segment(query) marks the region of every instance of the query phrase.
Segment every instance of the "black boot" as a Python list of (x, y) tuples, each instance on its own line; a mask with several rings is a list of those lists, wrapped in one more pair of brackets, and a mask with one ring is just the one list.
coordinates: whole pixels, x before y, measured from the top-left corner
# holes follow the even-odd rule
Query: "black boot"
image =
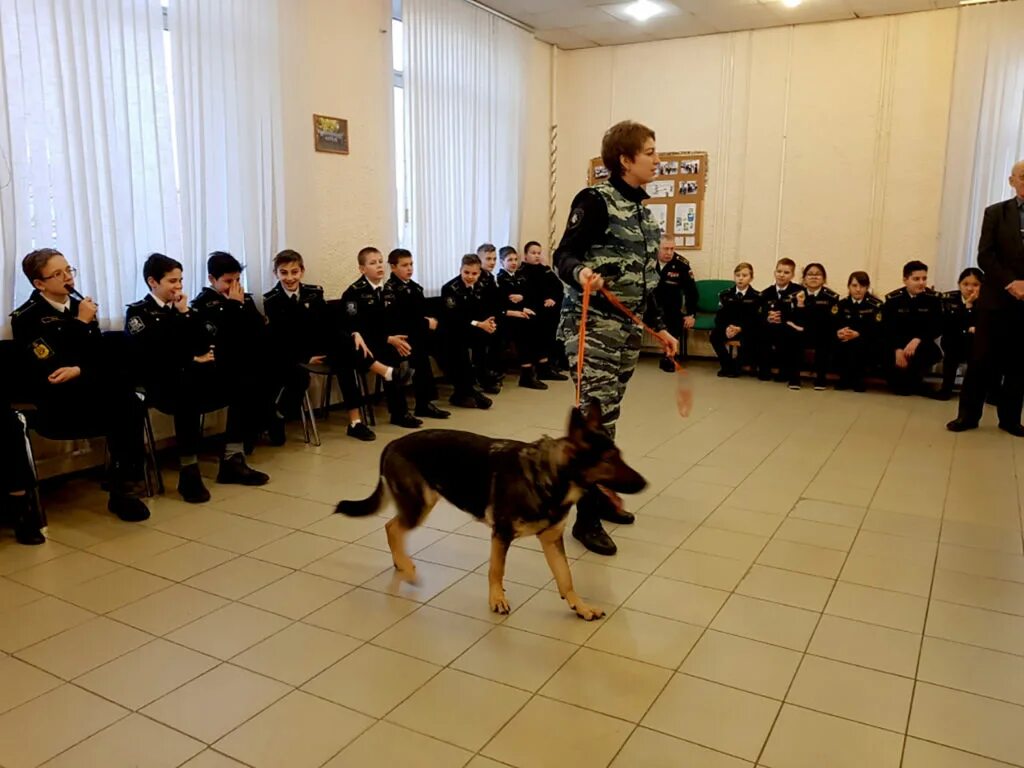
[(236, 454), (229, 458), (225, 458), (221, 460), (216, 482), (223, 484), (237, 484), (249, 486), (258, 486), (266, 484), (269, 480), (269, 475), (253, 469), (247, 465), (242, 455)]
[(210, 500), (211, 496), (203, 482), (198, 463), (182, 466), (179, 472), (179, 477), (177, 489), (185, 502), (195, 504), (204, 503)]
[(613, 524), (628, 525), (635, 523), (635, 515), (625, 510), (622, 505), (621, 498), (616, 494), (603, 490), (593, 494), (594, 502), (594, 511), (600, 519)]
[(31, 498), (27, 495), (7, 496), (14, 528), (15, 537), (18, 543), (26, 545), (37, 545), (45, 543), (46, 539), (40, 528), (38, 519), (31, 507)]
[(538, 379), (536, 371), (533, 366), (522, 367), (518, 384), (520, 387), (538, 390), (548, 390), (548, 385)]
[(140, 522), (150, 518), (150, 511), (143, 501), (134, 493), (115, 490), (111, 492), (108, 501), (108, 510), (113, 513), (121, 520), (127, 522)]
[(572, 536), (582, 543), (586, 549), (597, 554), (608, 556), (616, 555), (617, 549), (616, 544), (605, 530), (599, 521), (589, 522), (582, 522), (577, 516), (577, 520), (573, 527)]
[(442, 409), (431, 402), (429, 402), (422, 406), (417, 406), (414, 413), (416, 417), (420, 417), (438, 419), (446, 419), (450, 417), (450, 412)]
[(556, 370), (550, 362), (538, 363), (535, 367), (538, 378), (543, 381), (567, 381), (569, 377)]

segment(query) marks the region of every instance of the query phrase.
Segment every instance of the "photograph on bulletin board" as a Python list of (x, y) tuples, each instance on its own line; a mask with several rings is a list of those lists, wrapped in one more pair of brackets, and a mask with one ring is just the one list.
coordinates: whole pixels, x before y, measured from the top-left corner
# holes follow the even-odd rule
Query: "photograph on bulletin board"
[[(644, 186), (649, 198), (645, 202), (661, 230), (673, 238), (678, 248), (682, 250), (699, 250), (702, 246), (703, 212), (708, 172), (708, 156), (706, 152), (661, 152), (658, 177)], [(611, 175), (600, 158), (593, 158), (589, 164), (588, 183), (592, 186), (608, 180)]]

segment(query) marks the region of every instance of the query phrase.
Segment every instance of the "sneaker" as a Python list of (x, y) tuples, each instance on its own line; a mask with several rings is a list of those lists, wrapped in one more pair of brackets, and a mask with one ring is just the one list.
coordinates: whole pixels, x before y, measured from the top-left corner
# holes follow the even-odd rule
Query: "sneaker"
[(219, 484), (236, 484), (248, 486), (257, 486), (266, 484), (269, 480), (269, 476), (248, 466), (245, 461), (244, 456), (237, 454), (229, 458), (221, 458), (218, 474), (216, 479)]
[(185, 502), (195, 504), (204, 503), (210, 500), (211, 496), (202, 479), (199, 463), (184, 466), (180, 469), (177, 490)]
[(375, 433), (362, 421), (349, 425), (346, 432), (348, 436), (366, 442), (374, 441), (376, 437)]
[(405, 428), (414, 429), (422, 426), (422, 421), (411, 414), (407, 412), (391, 416), (390, 421), (391, 424)]
[(415, 408), (414, 416), (425, 418), (442, 419), (446, 419), (450, 417), (450, 412), (442, 409), (431, 403), (427, 403), (425, 406)]

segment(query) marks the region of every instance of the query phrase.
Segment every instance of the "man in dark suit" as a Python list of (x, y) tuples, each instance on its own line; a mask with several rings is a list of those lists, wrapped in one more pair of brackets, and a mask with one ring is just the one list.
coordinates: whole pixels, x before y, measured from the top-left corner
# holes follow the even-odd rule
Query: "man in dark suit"
[(1003, 376), (1003, 385), (998, 404), (998, 428), (1015, 436), (1024, 437), (1024, 428), (1021, 424), (1021, 413), (1024, 402), (1024, 159), (1013, 166), (1009, 181), (1016, 194), (1013, 198), (986, 208), (979, 243), (978, 264), (985, 272), (986, 278), (978, 303), (978, 320), (974, 343), (960, 396), (958, 417), (947, 424), (947, 429), (956, 432), (977, 428), (981, 418), (986, 392), (996, 377)]

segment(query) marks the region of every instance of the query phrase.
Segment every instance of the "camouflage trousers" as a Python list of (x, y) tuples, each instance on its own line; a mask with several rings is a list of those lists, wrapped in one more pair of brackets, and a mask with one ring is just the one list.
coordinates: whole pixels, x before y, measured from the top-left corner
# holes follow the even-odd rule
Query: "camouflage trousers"
[[(592, 310), (588, 313), (581, 389), (581, 404), (598, 402), (602, 413), (602, 424), (614, 440), (621, 402), (638, 361), (642, 339), (642, 331), (629, 320), (597, 313)], [(580, 315), (578, 307), (564, 307), (558, 336), (564, 340), (571, 374), (575, 383), (577, 374)]]

